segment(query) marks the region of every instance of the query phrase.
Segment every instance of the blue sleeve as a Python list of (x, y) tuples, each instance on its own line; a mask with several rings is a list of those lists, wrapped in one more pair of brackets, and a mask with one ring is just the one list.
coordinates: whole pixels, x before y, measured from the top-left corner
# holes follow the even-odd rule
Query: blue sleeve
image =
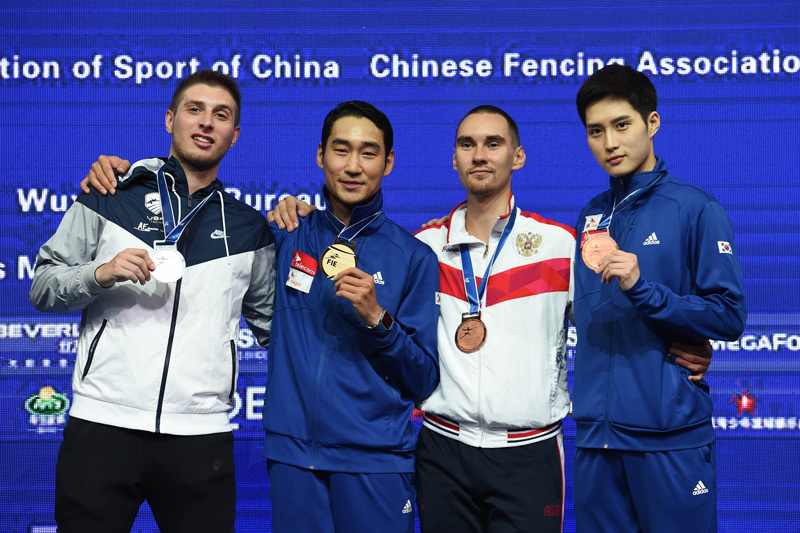
[(703, 208), (692, 223), (687, 234), (687, 262), (692, 274), (693, 294), (679, 296), (662, 284), (648, 281), (640, 277), (635, 285), (623, 293), (640, 312), (663, 327), (690, 337), (732, 341), (738, 339), (744, 329), (747, 316), (741, 270), (733, 240), (732, 226), (722, 207), (717, 202), (709, 202)]
[(274, 240), (276, 256), (280, 252), (281, 246), (284, 241), (288, 235), (287, 229), (280, 229), (275, 222), (268, 222), (268, 224), (272, 234)]
[(434, 391), (439, 381), (438, 363), (437, 334), (439, 311), (435, 301), (439, 286), (438, 262), (435, 254), (427, 250), (417, 262), (410, 266), (405, 289), (399, 307), (393, 317), (395, 322), (389, 332), (372, 332), (373, 341), (391, 375), (418, 404)]

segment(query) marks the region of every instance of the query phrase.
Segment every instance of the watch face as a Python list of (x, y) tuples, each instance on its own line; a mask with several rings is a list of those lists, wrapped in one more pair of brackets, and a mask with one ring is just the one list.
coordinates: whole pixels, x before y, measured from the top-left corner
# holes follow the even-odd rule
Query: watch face
[(385, 329), (386, 330), (388, 331), (392, 326), (394, 321), (392, 317), (389, 313), (388, 311), (387, 311), (383, 313), (383, 316), (381, 320), (381, 323)]

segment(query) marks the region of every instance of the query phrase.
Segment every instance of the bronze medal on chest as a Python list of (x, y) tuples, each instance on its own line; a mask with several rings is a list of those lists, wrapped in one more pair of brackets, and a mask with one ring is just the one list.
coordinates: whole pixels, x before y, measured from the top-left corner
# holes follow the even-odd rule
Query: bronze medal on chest
[(327, 278), (331, 279), (337, 274), (348, 268), (357, 266), (356, 255), (353, 248), (341, 242), (337, 242), (326, 248), (321, 257), (319, 263), (323, 273)]
[(462, 322), (458, 327), (456, 331), (455, 338), (456, 345), (458, 349), (465, 353), (472, 353), (478, 350), (484, 345), (487, 335), (487, 328), (480, 318), (481, 313), (479, 312), (473, 316), (466, 312), (462, 316)]

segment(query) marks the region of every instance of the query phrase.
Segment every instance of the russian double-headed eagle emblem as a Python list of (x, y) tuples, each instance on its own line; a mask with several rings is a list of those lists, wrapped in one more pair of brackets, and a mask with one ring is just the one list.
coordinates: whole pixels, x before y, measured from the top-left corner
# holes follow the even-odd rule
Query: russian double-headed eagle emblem
[(528, 258), (538, 253), (538, 248), (542, 242), (542, 237), (540, 234), (532, 233), (521, 233), (517, 236), (516, 243), (517, 251), (523, 258)]

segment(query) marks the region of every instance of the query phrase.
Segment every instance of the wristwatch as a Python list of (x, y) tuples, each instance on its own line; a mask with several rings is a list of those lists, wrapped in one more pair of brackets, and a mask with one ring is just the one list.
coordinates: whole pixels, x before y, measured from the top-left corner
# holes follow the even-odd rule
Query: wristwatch
[(373, 326), (367, 325), (365, 326), (370, 330), (380, 332), (384, 332), (390, 330), (394, 322), (394, 320), (390, 314), (386, 309), (382, 309), (377, 323)]

